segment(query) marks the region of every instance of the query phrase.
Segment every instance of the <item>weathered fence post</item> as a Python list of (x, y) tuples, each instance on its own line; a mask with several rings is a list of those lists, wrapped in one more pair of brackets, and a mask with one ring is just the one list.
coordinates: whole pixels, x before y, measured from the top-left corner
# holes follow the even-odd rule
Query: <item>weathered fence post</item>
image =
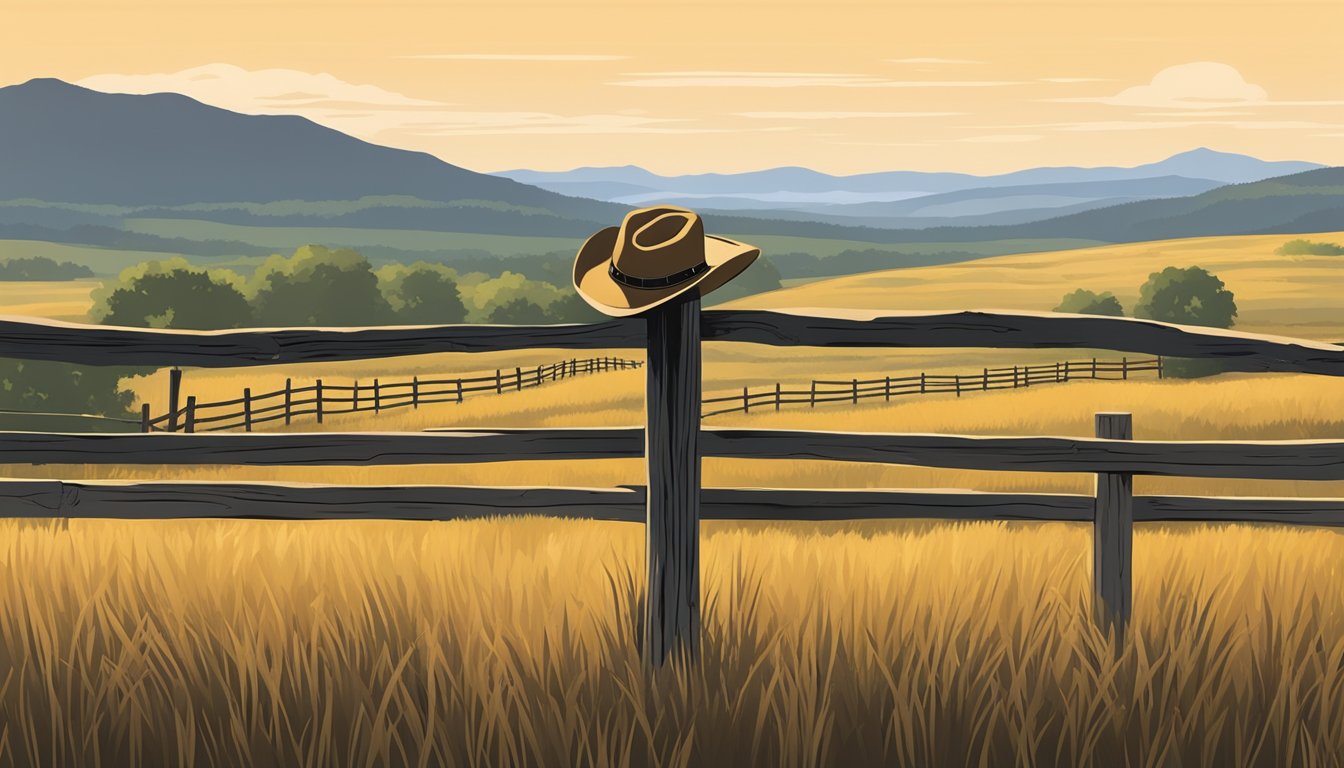
[(184, 431), (187, 433), (195, 433), (196, 411), (196, 396), (188, 396), (186, 404)]
[(412, 402), (413, 410), (418, 409), (419, 401), (419, 389), (418, 376), (413, 376), (411, 387)]
[(543, 366), (538, 364), (536, 371), (536, 386), (541, 386), (542, 382), (542, 374)]
[[(1117, 638), (1122, 637), (1131, 614), (1132, 584), (1133, 474), (1118, 472), (1099, 472), (1096, 476), (1094, 519), (1094, 611), (1096, 620), (1103, 629), (1114, 630)], [(1132, 415), (1128, 413), (1096, 413), (1095, 418), (1095, 434), (1098, 439), (1133, 440)]]
[(743, 409), (744, 413), (749, 413), (750, 406), (749, 393), (748, 387), (744, 386), (743, 389), (743, 403), (744, 407)]
[(815, 409), (817, 390), (817, 383), (815, 379), (811, 381), (810, 390), (809, 406)]
[(463, 402), (464, 393), (463, 388), (463, 381), (460, 377), (456, 382), (456, 387), (457, 403), (460, 404)]
[(927, 390), (926, 383), (926, 373), (921, 370), (920, 377), (920, 393), (925, 394)]
[(954, 374), (954, 384), (956, 396), (958, 399), (961, 395), (962, 388), (961, 385), (961, 378), (960, 374)]
[(169, 389), (168, 406), (169, 410), (168, 431), (176, 432), (179, 424), (178, 417), (179, 413), (182, 372), (180, 368), (173, 367), (169, 373)]
[(501, 369), (497, 368), (496, 373), (496, 391), (497, 395), (502, 393), (502, 380)]
[(1163, 379), (1164, 375), (1164, 363), (1163, 359), (1160, 355), (1157, 359), (1157, 372), (1159, 380)]
[(355, 380), (353, 384), (352, 401), (352, 410), (357, 413), (359, 409), (359, 395), (360, 389), (358, 380)]
[(989, 391), (989, 372), (987, 367), (982, 370), (982, 391)]
[(515, 387), (515, 391), (522, 391), (522, 376), (521, 367), (515, 367), (515, 376), (516, 382)]
[(374, 398), (374, 408), (375, 414), (379, 413), (381, 409), (381, 399), (380, 380), (376, 377), (373, 384)]
[(700, 627), (699, 527), (701, 462), (699, 444), (699, 409), (701, 398), (701, 352), (700, 297), (692, 292), (654, 309), (647, 314), (646, 437), (645, 451), (648, 471), (646, 536), (648, 576), (643, 651), (648, 664), (657, 668), (670, 658), (691, 661), (698, 659)]
[(853, 404), (857, 404), (859, 399), (858, 384), (857, 378), (854, 378), (852, 384), (852, 400)]
[(244, 428), (246, 432), (252, 432), (252, 413), (251, 388), (243, 388), (243, 416)]
[(1018, 388), (1018, 366), (1014, 364), (1013, 369), (1013, 387), (1014, 389)]
[(323, 423), (323, 385), (321, 379), (316, 379), (315, 384), (315, 404), (316, 420), (318, 424)]
[(781, 404), (781, 384), (776, 381), (775, 390), (774, 408), (777, 413), (780, 410)]
[(151, 430), (151, 426), (150, 407), (149, 403), (143, 403), (141, 409), (141, 433), (149, 433)]
[(1063, 381), (1066, 383), (1070, 380), (1070, 361), (1064, 361), (1063, 366)]
[(284, 398), (284, 421), (287, 426), (291, 424), (292, 414), (292, 379), (287, 378), (285, 383)]
[(1122, 380), (1128, 380), (1128, 362), (1127, 357), (1122, 357)]
[(1093, 357), (1091, 361), (1091, 378), (1094, 380), (1098, 378), (1098, 373), (1097, 358)]

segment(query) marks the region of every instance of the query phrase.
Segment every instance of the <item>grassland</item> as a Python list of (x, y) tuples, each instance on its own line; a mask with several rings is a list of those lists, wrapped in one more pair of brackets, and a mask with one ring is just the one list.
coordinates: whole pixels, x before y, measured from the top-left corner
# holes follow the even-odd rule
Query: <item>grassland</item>
[[(229, 521), (0, 523), (0, 765), (502, 765), (1337, 766), (1344, 742), (1344, 534), (1267, 526), (1139, 526), (1134, 547), (1135, 625), (1120, 651), (1089, 622), (1090, 538), (1086, 526), (1058, 524), (706, 524), (703, 537), (704, 657), (697, 669), (645, 675), (635, 645), (644, 568), (640, 527), (596, 522), (510, 519), (432, 524)], [(1344, 382), (1278, 374), (1189, 381), (1079, 382), (1024, 390), (714, 417), (709, 424), (820, 429), (1089, 435), (1095, 410), (1132, 410), (1139, 439), (1344, 437)], [(1237, 294), (1247, 328), (1338, 339), (1342, 262), (1271, 264), (1282, 237), (1126, 245), (1075, 253), (993, 260), (865, 276), (783, 291), (745, 301), (752, 306), (1046, 307), (1074, 286), (1121, 292), (1160, 265), (1198, 263), (1217, 271)], [(330, 418), (327, 430), (398, 430), (442, 426), (626, 425), (642, 422), (642, 371), (619, 371), (456, 404)], [(347, 468), (11, 467), (18, 476), (597, 486), (643, 482), (641, 461)], [(931, 487), (1088, 493), (1090, 476), (971, 472), (839, 463), (705, 460), (704, 481), (709, 486)], [(1057, 352), (791, 350), (709, 343), (706, 350), (706, 391), (833, 373), (978, 368), (982, 359), (1055, 359)], [(186, 392), (214, 400), (284, 382), (471, 372), (551, 362), (556, 351), (426, 356), (384, 361), (186, 373)], [(1138, 478), (1138, 493), (1344, 495), (1344, 483), (1267, 483)], [(128, 382), (142, 397), (161, 403), (166, 384), (162, 373)]]

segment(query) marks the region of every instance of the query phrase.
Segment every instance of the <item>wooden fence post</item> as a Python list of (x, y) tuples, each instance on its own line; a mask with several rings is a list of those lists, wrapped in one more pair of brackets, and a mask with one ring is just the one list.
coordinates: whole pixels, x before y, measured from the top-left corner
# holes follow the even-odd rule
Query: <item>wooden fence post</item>
[(1098, 378), (1098, 371), (1097, 358), (1093, 357), (1091, 361), (1091, 378), (1094, 380)]
[(744, 407), (743, 409), (744, 413), (749, 413), (750, 405), (749, 392), (748, 387), (744, 386), (743, 389), (743, 403)]
[(960, 374), (954, 374), (954, 384), (956, 396), (958, 399), (961, 395), (962, 388), (961, 385), (961, 378)]
[(412, 389), (411, 393), (413, 410), (418, 409), (419, 401), (419, 391), (418, 376), (413, 376), (412, 383)]
[(176, 433), (179, 423), (180, 393), (181, 389), (182, 373), (181, 369), (174, 367), (169, 371), (169, 391), (168, 404), (169, 410), (168, 431)]
[(852, 400), (853, 404), (857, 404), (859, 399), (858, 386), (858, 381), (856, 377), (852, 383)]
[(496, 373), (496, 391), (497, 395), (502, 393), (502, 384), (501, 369), (497, 368)]
[(244, 428), (246, 432), (252, 432), (252, 413), (251, 388), (243, 388), (243, 416)]
[(809, 407), (815, 408), (817, 391), (817, 383), (815, 379), (811, 380), (810, 389)]
[(538, 364), (536, 371), (536, 386), (541, 386), (542, 382), (542, 374), (543, 366)]
[(196, 409), (196, 396), (188, 396), (186, 406), (184, 429), (185, 433), (195, 433)]
[(1157, 372), (1159, 380), (1163, 379), (1164, 375), (1164, 363), (1163, 359), (1160, 355), (1157, 359)]
[(920, 377), (920, 393), (924, 395), (927, 391), (926, 382), (926, 373), (921, 370)]
[(989, 391), (989, 375), (988, 368), (984, 368), (982, 371), (982, 391)]
[(292, 414), (292, 379), (288, 378), (286, 380), (284, 394), (284, 421), (287, 426), (291, 424)]
[(777, 413), (780, 410), (781, 404), (781, 384), (778, 382), (776, 382), (775, 387), (775, 397), (774, 408)]
[(321, 378), (315, 381), (315, 402), (316, 420), (318, 424), (323, 423), (323, 386)]
[[(1097, 472), (1094, 517), (1094, 612), (1096, 621), (1105, 630), (1113, 630), (1118, 638), (1122, 638), (1131, 613), (1132, 586), (1133, 486), (1132, 473)], [(1133, 440), (1132, 415), (1128, 413), (1096, 413), (1095, 418), (1095, 434), (1098, 439)]]
[(1013, 369), (1013, 388), (1015, 389), (1019, 387), (1018, 380), (1018, 366), (1014, 364)]
[(1070, 361), (1064, 361), (1063, 366), (1063, 381), (1067, 383), (1070, 378)]
[(888, 375), (884, 377), (884, 397), (885, 401), (889, 402), (891, 395), (891, 377)]
[(360, 389), (358, 380), (355, 380), (353, 384), (352, 401), (352, 410), (357, 413), (359, 409), (359, 391)]
[(374, 398), (374, 408), (375, 414), (379, 413), (381, 409), (381, 399), (380, 380), (376, 377), (373, 384)]
[(515, 376), (516, 382), (515, 387), (515, 391), (522, 391), (522, 376), (521, 367), (515, 367)]
[(460, 404), (463, 402), (463, 398), (464, 394), (463, 389), (463, 381), (460, 377), (456, 382), (457, 396), (457, 403)]
[(1127, 357), (1122, 357), (1122, 380), (1128, 380), (1128, 362)]
[(646, 438), (645, 452), (648, 471), (646, 536), (648, 576), (643, 651), (649, 666), (661, 667), (669, 658), (693, 662), (698, 658), (700, 636), (700, 587), (699, 542), (701, 456), (699, 446), (699, 409), (702, 396), (700, 297), (692, 291), (647, 313)]
[(141, 433), (149, 433), (151, 430), (151, 426), (150, 407), (149, 403), (143, 403), (141, 409)]

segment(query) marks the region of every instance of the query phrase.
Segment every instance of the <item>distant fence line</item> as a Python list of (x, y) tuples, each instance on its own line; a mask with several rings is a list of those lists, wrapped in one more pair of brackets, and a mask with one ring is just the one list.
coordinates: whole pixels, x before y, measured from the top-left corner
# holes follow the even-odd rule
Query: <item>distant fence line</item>
[(377, 378), (362, 386), (358, 379), (347, 385), (332, 385), (319, 378), (311, 385), (296, 388), (288, 377), (282, 389), (258, 394), (246, 387), (238, 398), (204, 403), (191, 396), (180, 406), (181, 370), (170, 370), (169, 404), (167, 412), (151, 419), (149, 403), (143, 404), (140, 418), (141, 432), (204, 432), (240, 429), (250, 432), (256, 425), (281, 420), (288, 426), (296, 416), (314, 415), (317, 423), (323, 423), (325, 416), (367, 411), (379, 413), (385, 410), (448, 402), (462, 403), (467, 394), (486, 392), (501, 394), (539, 386), (544, 383), (587, 374), (642, 367), (642, 361), (610, 357), (577, 358), (526, 368), (517, 365), (512, 371), (497, 368), (493, 375), (432, 379), (413, 377), (408, 381), (384, 382)]
[(842, 380), (812, 380), (808, 389), (784, 389), (778, 382), (762, 391), (752, 392), (749, 387), (743, 387), (743, 393), (703, 399), (702, 405), (712, 406), (733, 403), (731, 407), (721, 407), (701, 414), (701, 418), (723, 414), (766, 409), (780, 410), (783, 405), (807, 405), (814, 408), (817, 403), (847, 402), (856, 405), (861, 399), (882, 398), (889, 402), (892, 397), (921, 394), (954, 394), (958, 397), (967, 392), (1022, 388), (1049, 383), (1063, 383), (1075, 380), (1128, 380), (1133, 374), (1155, 372), (1161, 380), (1164, 368), (1163, 357), (1106, 361), (1095, 358), (1085, 361), (1064, 361), (1051, 364), (989, 368), (970, 374), (931, 374), (924, 372), (909, 376)]

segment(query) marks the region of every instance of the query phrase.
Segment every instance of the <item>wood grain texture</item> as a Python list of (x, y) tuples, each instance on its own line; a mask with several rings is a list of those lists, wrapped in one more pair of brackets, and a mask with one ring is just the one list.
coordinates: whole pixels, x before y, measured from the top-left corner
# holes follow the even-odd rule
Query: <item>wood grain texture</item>
[[(1300, 372), (1344, 376), (1344, 347), (1325, 343), (1134, 319), (1048, 313), (991, 311), (912, 312), (817, 309), (782, 310), (709, 310), (702, 313), (703, 339), (785, 346), (886, 347), (1090, 348), (1169, 356), (1221, 359), (1230, 370)], [(196, 331), (130, 328), (83, 324), (15, 316), (0, 316), (0, 357), (62, 361), (92, 365), (229, 367), (380, 358), (446, 352), (481, 352), (541, 348), (592, 349), (641, 348), (645, 343), (644, 320), (637, 318), (582, 325), (495, 326), (491, 325), (397, 326), (370, 328), (309, 328)]]
[(698, 657), (700, 641), (700, 586), (699, 541), (701, 470), (699, 410), (702, 377), (700, 325), (701, 299), (694, 290), (647, 313), (646, 433), (647, 495), (646, 543), (647, 585), (642, 653), (647, 664), (657, 668), (669, 660), (695, 661)]
[[(1261, 479), (1344, 480), (1344, 440), (1211, 442), (1108, 441), (1090, 438), (939, 435), (705, 428), (698, 433), (702, 457), (832, 460), (995, 471), (1062, 472), (1119, 472), (1171, 476)], [(453, 428), (417, 433), (280, 433), (116, 434), (0, 432), (0, 464), (209, 464), (264, 465), (445, 464), (527, 460), (637, 458), (644, 456), (644, 431), (637, 427), (466, 430)]]
[[(448, 520), (515, 515), (644, 522), (646, 500), (644, 487), (588, 488), (437, 486), (355, 486), (268, 482), (264, 483), (142, 481), (79, 481), (0, 479), (0, 517), (142, 519), (236, 518), (304, 520), (388, 519), (395, 520)], [(1091, 522), (1092, 496), (1059, 494), (1015, 494), (949, 490), (705, 488), (701, 493), (702, 520), (825, 521), (908, 519)], [(1344, 499), (1138, 496), (1135, 500), (1135, 522), (1254, 523), (1344, 527)]]
[[(1134, 515), (1133, 502), (1133, 474), (1128, 472), (1101, 472), (1096, 475), (1093, 528), (1094, 616), (1100, 627), (1123, 637), (1131, 615), (1132, 599), (1132, 560)], [(1133, 439), (1132, 413), (1096, 413), (1095, 418), (1095, 435), (1100, 439), (1128, 441)]]

